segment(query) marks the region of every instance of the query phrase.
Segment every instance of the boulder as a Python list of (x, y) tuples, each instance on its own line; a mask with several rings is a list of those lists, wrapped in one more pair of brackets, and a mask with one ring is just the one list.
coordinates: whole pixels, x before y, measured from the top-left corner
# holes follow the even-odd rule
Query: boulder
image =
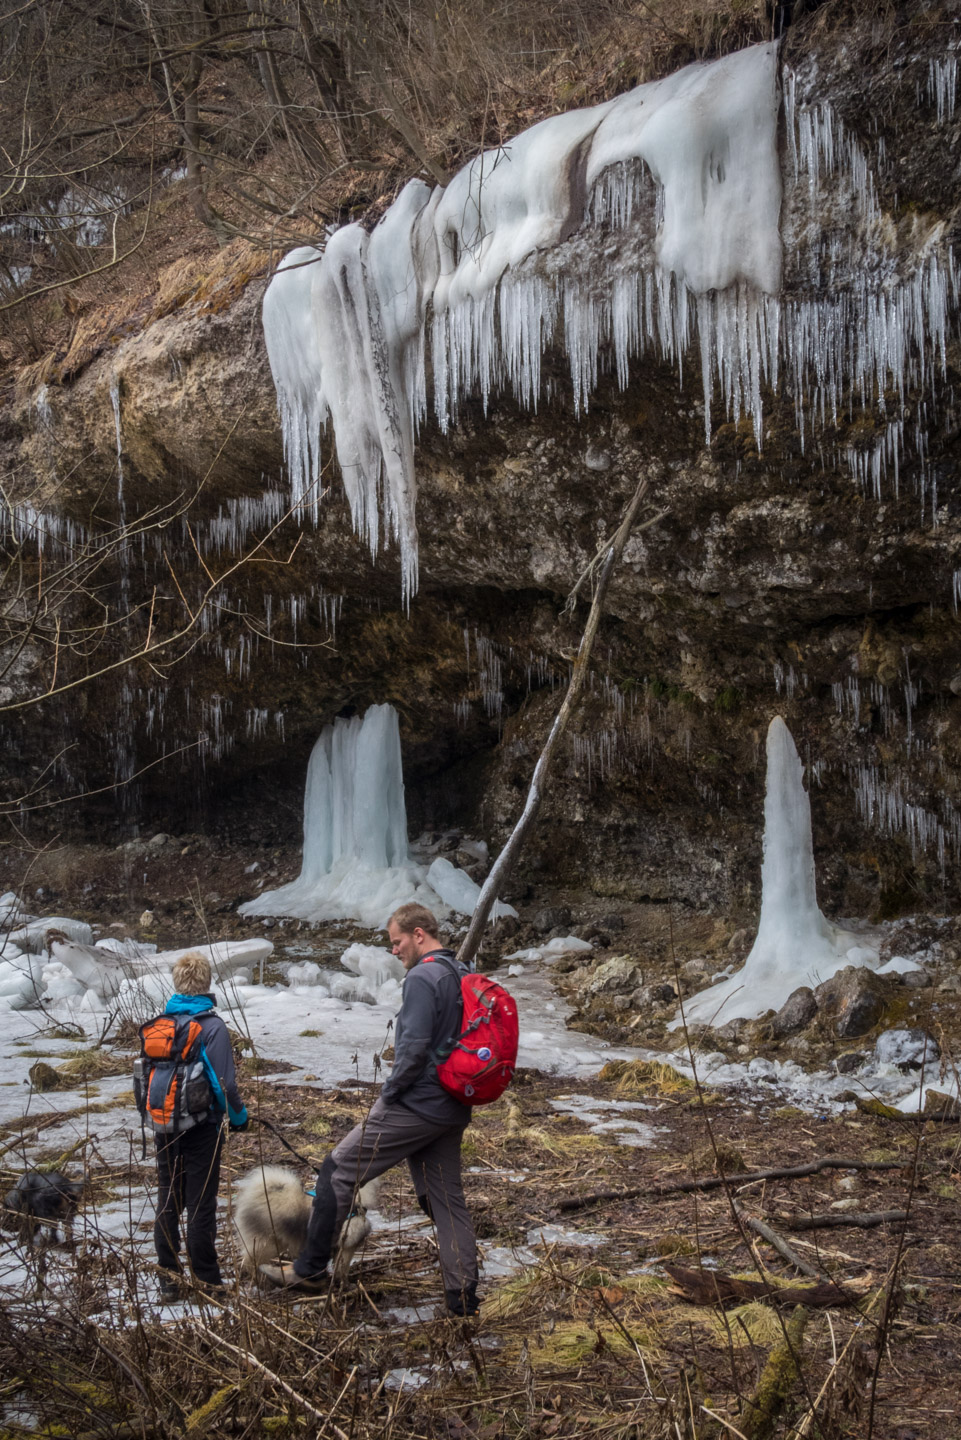
[(643, 977), (635, 962), (628, 956), (620, 956), (604, 962), (595, 970), (589, 986), (589, 993), (593, 996), (604, 994), (622, 993), (626, 994), (633, 991), (641, 984)]
[(837, 1057), (834, 1062), (837, 1074), (850, 1074), (855, 1072), (863, 1065), (867, 1058), (864, 1052), (853, 1051), (843, 1053)]
[(772, 1022), (772, 1030), (776, 1037), (783, 1038), (797, 1034), (808, 1026), (818, 1013), (818, 1004), (813, 991), (808, 986), (801, 986), (792, 992), (785, 1003), (776, 1013)]
[(901, 982), (905, 987), (915, 989), (922, 989), (930, 987), (933, 983), (932, 977), (926, 970), (919, 968), (902, 973)]
[(944, 1119), (956, 1120), (961, 1117), (961, 1105), (957, 1097), (928, 1088), (925, 1094), (923, 1110), (925, 1115), (940, 1117)]
[(707, 961), (702, 957), (689, 960), (680, 967), (680, 974), (683, 979), (694, 981), (699, 981), (704, 979), (705, 970)]
[(883, 981), (864, 966), (847, 966), (815, 989), (814, 995), (818, 1008), (832, 1023), (836, 1034), (842, 1038), (859, 1036), (867, 1033), (878, 1023), (884, 1011), (886, 991)]
[(673, 1004), (678, 999), (676, 987), (671, 982), (663, 982), (649, 987), (647, 992), (650, 1003), (657, 1005)]
[(596, 922), (599, 927), (605, 931), (612, 932), (618, 932), (624, 930), (625, 926), (625, 922), (622, 916), (616, 912), (610, 912), (598, 917)]
[(552, 906), (544, 908), (537, 913), (533, 919), (532, 926), (535, 932), (540, 935), (544, 935), (561, 927), (569, 927), (571, 923), (571, 910), (567, 907)]

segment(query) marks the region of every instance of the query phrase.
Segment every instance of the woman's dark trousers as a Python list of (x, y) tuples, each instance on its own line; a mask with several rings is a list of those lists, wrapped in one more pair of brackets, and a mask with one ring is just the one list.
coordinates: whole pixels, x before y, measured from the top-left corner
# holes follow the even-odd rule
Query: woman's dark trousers
[(158, 1178), (158, 1203), (154, 1229), (154, 1242), (160, 1267), (176, 1275), (180, 1273), (180, 1217), (186, 1209), (186, 1250), (191, 1270), (196, 1279), (209, 1285), (221, 1285), (221, 1275), (215, 1247), (217, 1205), (223, 1135), (220, 1122), (206, 1121), (175, 1137), (158, 1136), (156, 1146)]

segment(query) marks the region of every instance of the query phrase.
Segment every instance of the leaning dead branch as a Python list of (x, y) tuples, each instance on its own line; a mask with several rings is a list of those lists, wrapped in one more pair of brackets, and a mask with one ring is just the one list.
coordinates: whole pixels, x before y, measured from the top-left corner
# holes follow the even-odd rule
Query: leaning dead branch
[(800, 1257), (787, 1242), (784, 1238), (763, 1221), (750, 1215), (734, 1201), (735, 1212), (741, 1223), (770, 1244), (785, 1260), (802, 1274), (814, 1279), (825, 1280), (830, 1279), (823, 1272)]
[(592, 604), (574, 663), (569, 686), (536, 765), (523, 812), (493, 866), (482, 888), (467, 934), (458, 951), (457, 959), (470, 966), (479, 947), (487, 921), (498, 894), (511, 872), (539, 811), (553, 760), (584, 687), (593, 646), (603, 613), (611, 577), (619, 561), (649, 487), (649, 479), (645, 475), (638, 483), (621, 523), (609, 544), (605, 559), (599, 569)]

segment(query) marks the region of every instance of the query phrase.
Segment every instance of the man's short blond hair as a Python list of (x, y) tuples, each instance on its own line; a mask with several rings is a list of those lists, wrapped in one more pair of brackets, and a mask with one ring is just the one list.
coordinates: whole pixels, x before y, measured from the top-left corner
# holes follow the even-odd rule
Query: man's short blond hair
[(172, 972), (173, 984), (177, 993), (192, 995), (205, 994), (211, 989), (212, 974), (210, 962), (200, 951), (190, 951), (181, 956), (174, 964)]
[(430, 910), (421, 904), (414, 902), (409, 902), (397, 908), (389, 918), (387, 923), (388, 927), (393, 924), (404, 934), (411, 934), (419, 927), (430, 937), (437, 938), (439, 926), (436, 918)]

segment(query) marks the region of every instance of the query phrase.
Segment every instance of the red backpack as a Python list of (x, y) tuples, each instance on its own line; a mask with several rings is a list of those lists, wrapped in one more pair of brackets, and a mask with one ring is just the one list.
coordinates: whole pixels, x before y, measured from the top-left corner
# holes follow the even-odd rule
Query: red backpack
[(518, 1020), (516, 1003), (504, 987), (484, 975), (472, 973), (463, 975), (441, 955), (435, 954), (427, 958), (441, 962), (460, 983), (463, 1009), (460, 1034), (435, 1053), (437, 1077), (444, 1089), (465, 1105), (476, 1106), (493, 1102), (503, 1094), (513, 1077), (518, 1047)]

